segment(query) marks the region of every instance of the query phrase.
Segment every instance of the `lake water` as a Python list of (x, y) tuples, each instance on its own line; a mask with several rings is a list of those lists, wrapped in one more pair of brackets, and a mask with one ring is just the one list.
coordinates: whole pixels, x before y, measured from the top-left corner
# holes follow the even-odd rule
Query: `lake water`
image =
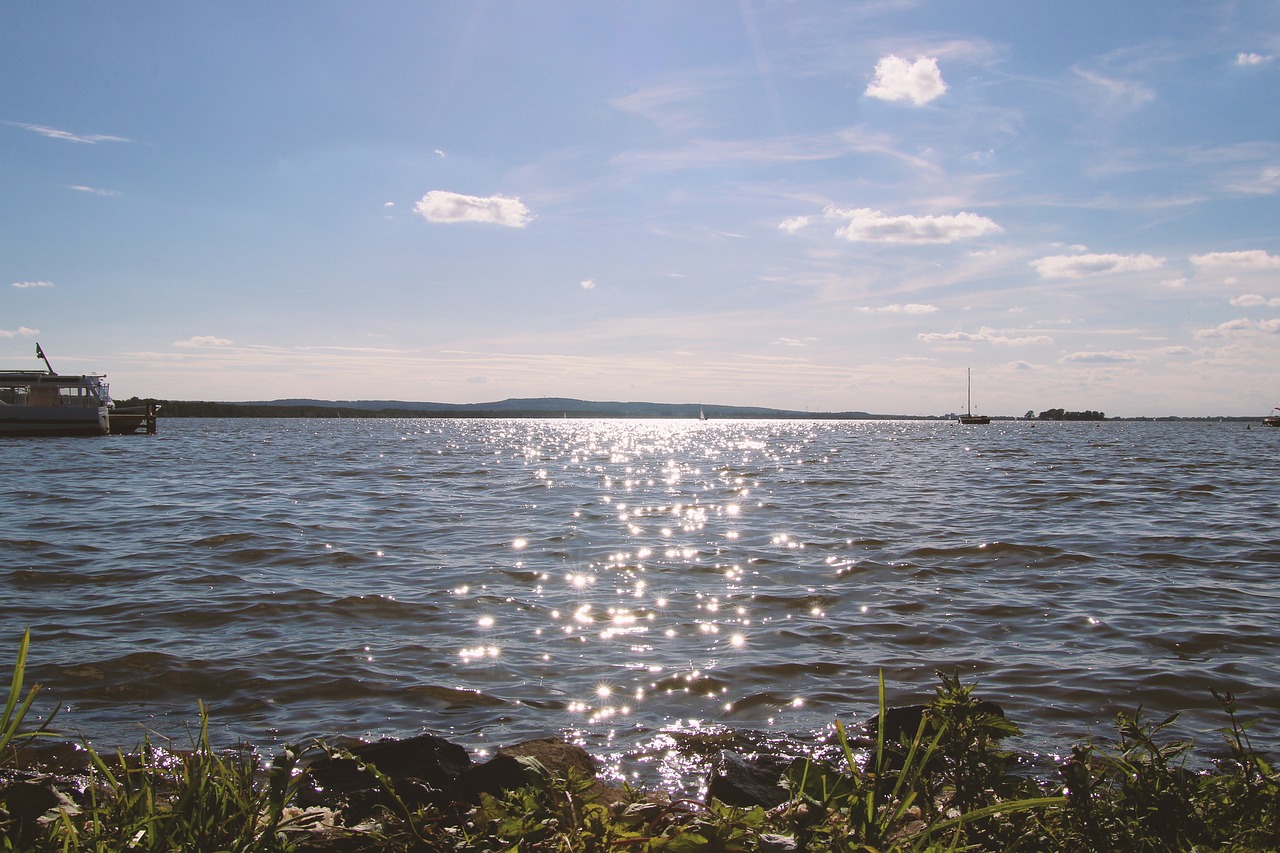
[(881, 669), (893, 704), (928, 701), (939, 670), (958, 673), (1023, 727), (1020, 747), (1052, 753), (1090, 736), (1109, 737), (1117, 711), (1184, 712), (1181, 729), (1207, 745), (1226, 722), (1209, 690), (1236, 692), (1261, 744), (1274, 743), (1280, 711), (1280, 488), (1276, 475), (1280, 430), (1212, 422), (999, 423), (967, 428), (951, 422), (548, 420), (162, 420), (156, 437), (0, 440), (4, 477), (0, 519), (0, 641), (15, 650), (24, 626), (33, 631), (27, 678), (43, 683), (41, 710), (62, 705), (58, 726), (104, 747), (134, 747), (148, 730), (181, 739), (206, 701), (216, 740), (270, 746), (315, 736), (403, 737), (431, 730), (479, 751), (529, 737), (568, 732), (619, 772), (647, 782), (671, 774), (660, 757), (667, 732), (721, 726), (803, 738), (873, 714)]

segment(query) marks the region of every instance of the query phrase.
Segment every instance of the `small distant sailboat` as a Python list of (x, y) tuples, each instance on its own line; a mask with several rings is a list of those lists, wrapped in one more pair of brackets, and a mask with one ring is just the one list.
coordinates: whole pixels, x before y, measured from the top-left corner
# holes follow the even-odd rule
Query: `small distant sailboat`
[(1271, 414), (1263, 418), (1263, 424), (1270, 427), (1280, 427), (1280, 407), (1274, 407)]
[(699, 421), (704, 421), (708, 419), (700, 403), (699, 414)]
[(966, 410), (965, 414), (959, 416), (959, 422), (962, 424), (990, 424), (990, 418), (986, 415), (976, 415), (972, 413), (971, 392), (971, 368), (967, 369), (968, 380)]

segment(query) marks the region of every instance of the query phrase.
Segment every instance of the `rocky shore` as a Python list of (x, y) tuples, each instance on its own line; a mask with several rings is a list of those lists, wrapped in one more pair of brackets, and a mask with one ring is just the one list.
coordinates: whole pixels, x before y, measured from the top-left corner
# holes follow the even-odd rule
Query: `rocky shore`
[(76, 743), (26, 744), (0, 758), (0, 842), (16, 850), (169, 849), (363, 853), (367, 851), (617, 850), (680, 853), (698, 850), (785, 851), (928, 850), (943, 842), (977, 850), (1182, 849), (1276, 849), (1280, 844), (1280, 776), (1253, 747), (1230, 694), (1224, 696), (1226, 755), (1201, 772), (1187, 769), (1191, 745), (1169, 738), (1164, 723), (1120, 715), (1115, 744), (1077, 744), (1063, 764), (1033, 770), (998, 743), (1019, 729), (995, 703), (977, 699), (958, 680), (945, 678), (931, 704), (893, 707), (849, 731), (837, 722), (829, 750), (789, 749), (784, 742), (747, 732), (699, 733), (679, 746), (704, 769), (705, 784), (696, 798), (610, 783), (584, 748), (556, 736), (503, 746), (479, 762), (465, 747), (433, 734), (365, 743), (287, 747), (264, 764), (252, 750), (225, 752), (208, 747), (206, 718), (192, 751), (177, 751), (145, 744), (137, 754), (104, 756)]

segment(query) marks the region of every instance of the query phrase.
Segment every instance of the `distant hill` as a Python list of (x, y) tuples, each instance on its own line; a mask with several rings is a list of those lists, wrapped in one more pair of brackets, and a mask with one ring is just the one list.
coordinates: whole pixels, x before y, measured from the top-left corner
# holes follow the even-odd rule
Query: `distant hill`
[(387, 400), (345, 401), (328, 401), (312, 399), (285, 399), (226, 404), (255, 409), (276, 408), (314, 412), (318, 409), (334, 409), (348, 415), (353, 412), (366, 412), (370, 415), (393, 413), (397, 416), (554, 417), (697, 418), (701, 412), (708, 418), (821, 418), (862, 419), (895, 417), (861, 412), (817, 413), (761, 407), (749, 407), (688, 403), (674, 404), (645, 402), (589, 401), (570, 398), (512, 398), (494, 402), (462, 404)]

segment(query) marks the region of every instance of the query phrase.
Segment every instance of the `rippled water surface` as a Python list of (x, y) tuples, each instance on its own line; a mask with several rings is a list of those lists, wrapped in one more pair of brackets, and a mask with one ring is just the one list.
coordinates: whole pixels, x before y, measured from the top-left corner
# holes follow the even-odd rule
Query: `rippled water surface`
[(1224, 723), (1209, 689), (1236, 691), (1263, 741), (1275, 738), (1280, 707), (1278, 604), (1280, 432), (1236, 423), (1000, 423), (974, 428), (939, 422), (525, 420), (164, 420), (158, 436), (0, 441), (4, 477), (0, 521), (0, 639), (14, 649), (25, 625), (33, 631), (28, 675), (63, 707), (58, 724), (106, 746), (134, 747), (146, 729), (178, 735), (207, 701), (219, 738), (266, 745), (313, 736), (407, 736), (429, 729), (474, 748), (567, 731), (629, 773), (655, 772), (644, 761), (667, 730), (717, 726), (801, 736), (873, 713), (881, 668), (893, 703), (928, 700), (939, 670), (959, 673), (1022, 725), (1029, 749), (1063, 749), (1080, 738), (1108, 735), (1115, 712), (1143, 706), (1153, 717), (1184, 710), (1183, 725), (1203, 743)]

